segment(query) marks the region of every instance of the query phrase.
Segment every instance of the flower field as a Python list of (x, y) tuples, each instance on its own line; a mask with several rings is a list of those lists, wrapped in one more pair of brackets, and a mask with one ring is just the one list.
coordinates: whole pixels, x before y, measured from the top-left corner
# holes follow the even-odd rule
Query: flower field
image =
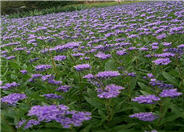
[(184, 132), (184, 7), (184, 2), (180, 1), (175, 1), (165, 2), (141, 2), (101, 8), (94, 8), (78, 11), (48, 14), (41, 16), (34, 16), (22, 18), (8, 18), (3, 15), (1, 19), (2, 27), (1, 62), (1, 120), (2, 132), (110, 132)]

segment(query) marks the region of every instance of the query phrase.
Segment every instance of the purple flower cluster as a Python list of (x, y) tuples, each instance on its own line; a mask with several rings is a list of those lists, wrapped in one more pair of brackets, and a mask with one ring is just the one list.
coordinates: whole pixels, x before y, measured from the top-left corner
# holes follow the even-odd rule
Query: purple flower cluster
[[(39, 125), (41, 123), (39, 121), (32, 119), (28, 121), (24, 127), (24, 129), (27, 129), (32, 127), (36, 125)], [(19, 126), (21, 126), (20, 124)]]
[(59, 91), (68, 92), (71, 87), (72, 86), (67, 85), (63, 85), (61, 86), (55, 90)]
[(158, 95), (161, 97), (176, 97), (182, 95), (182, 93), (181, 92), (177, 92), (177, 89), (165, 89)]
[(176, 55), (174, 53), (166, 52), (167, 53), (156, 54), (153, 56), (158, 57), (164, 58), (169, 57), (174, 57)]
[(114, 84), (109, 84), (111, 85), (107, 85), (104, 90), (102, 88), (98, 88), (97, 90), (99, 99), (100, 98), (108, 98), (106, 99), (111, 98), (117, 97), (120, 93), (120, 90), (125, 89), (121, 86), (118, 86)]
[(3, 103), (7, 103), (11, 105), (15, 105), (19, 100), (23, 100), (23, 99), (27, 98), (25, 94), (15, 93), (11, 94), (9, 94), (9, 95), (2, 98), (1, 100)]
[(120, 56), (127, 54), (126, 50), (120, 50), (115, 53)]
[[(29, 110), (28, 115), (29, 116), (36, 116), (37, 118), (37, 120), (29, 120), (25, 126), (23, 127), (26, 129), (32, 127), (33, 125), (37, 125), (41, 123), (42, 122), (46, 122), (55, 121), (59, 123), (65, 128), (70, 128), (72, 126), (81, 126), (83, 121), (90, 120), (91, 118), (91, 113), (89, 112), (80, 112), (73, 110), (70, 111), (68, 107), (64, 105), (54, 105), (44, 106), (36, 105), (38, 106), (34, 106)], [(20, 126), (23, 125), (25, 121), (24, 121), (20, 123), (19, 123), (18, 127), (22, 127)]]
[(53, 67), (50, 65), (38, 65), (34, 68), (38, 71), (44, 71), (51, 68)]
[(42, 95), (48, 99), (57, 99), (62, 98), (62, 96), (55, 94), (51, 93), (49, 94), (43, 94), (45, 95)]
[(27, 81), (32, 82), (36, 79), (42, 77), (42, 75), (40, 74), (32, 74), (32, 77)]
[(107, 78), (120, 76), (120, 73), (117, 71), (105, 71), (103, 72), (98, 72), (95, 76), (95, 77), (100, 78)]
[(4, 90), (8, 90), (15, 87), (19, 86), (21, 84), (15, 83), (17, 82), (13, 82), (11, 83), (7, 83), (4, 85), (0, 87)]
[(159, 58), (161, 59), (157, 59), (151, 62), (155, 63), (157, 65), (166, 65), (170, 63), (172, 61), (168, 58)]
[(159, 88), (164, 88), (162, 89), (167, 88), (173, 88), (175, 87), (171, 84), (167, 84), (153, 78), (152, 78), (149, 83), (151, 86), (157, 86)]
[(57, 61), (62, 61), (66, 59), (66, 56), (62, 55), (57, 55), (59, 56), (54, 56), (54, 60)]
[(96, 54), (95, 57), (99, 58), (103, 60), (104, 60), (111, 57), (111, 55), (109, 54), (105, 54), (102, 52), (100, 52)]
[(22, 74), (26, 74), (27, 72), (27, 70), (22, 70), (20, 71)]
[(128, 117), (134, 118), (138, 118), (139, 120), (146, 121), (150, 122), (158, 118), (158, 116), (153, 114), (152, 112), (143, 112), (139, 113), (136, 113), (132, 115), (131, 115)]
[(83, 78), (88, 79), (93, 79), (94, 77), (94, 75), (92, 74), (88, 74), (84, 76), (83, 77)]
[(73, 67), (78, 71), (87, 70), (85, 69), (90, 69), (92, 67), (88, 64), (80, 64)]
[(154, 96), (156, 95), (145, 95), (147, 96), (142, 96), (136, 97), (133, 99), (132, 100), (132, 101), (137, 102), (141, 104), (153, 104), (155, 100), (156, 101), (159, 101), (160, 99), (161, 98)]

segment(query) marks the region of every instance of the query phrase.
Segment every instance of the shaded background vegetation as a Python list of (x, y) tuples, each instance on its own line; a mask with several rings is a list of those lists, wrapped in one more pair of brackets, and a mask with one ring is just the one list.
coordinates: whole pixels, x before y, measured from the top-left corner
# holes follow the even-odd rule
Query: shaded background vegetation
[(35, 9), (39, 10), (43, 9), (48, 8), (59, 6), (64, 6), (74, 4), (84, 3), (83, 2), (75, 1), (2, 1), (1, 4), (1, 11), (3, 15), (6, 14), (19, 13), (27, 11), (30, 11)]
[[(93, 3), (97, 3), (101, 2), (99, 3), (106, 2), (113, 2), (111, 1), (97, 1), (94, 0), (90, 1), (2, 1), (1, 4), (1, 11), (3, 15), (8, 14), (20, 13), (28, 11), (39, 10), (50, 8), (56, 7), (60, 6), (58, 7), (65, 7), (67, 5), (72, 5), (76, 6), (76, 4)], [(72, 8), (71, 11), (73, 11)]]

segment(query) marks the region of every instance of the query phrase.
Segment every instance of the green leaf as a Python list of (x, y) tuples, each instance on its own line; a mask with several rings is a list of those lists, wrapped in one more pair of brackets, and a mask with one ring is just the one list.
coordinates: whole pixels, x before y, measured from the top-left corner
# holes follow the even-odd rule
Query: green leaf
[(138, 82), (138, 84), (141, 88), (142, 89), (147, 89), (147, 86), (144, 84), (140, 82)]
[(94, 107), (99, 109), (103, 109), (104, 107), (102, 103), (97, 99), (93, 98), (84, 97), (87, 102)]
[(170, 83), (174, 84), (174, 85), (178, 86), (178, 83), (176, 79), (174, 79), (176, 78), (166, 72), (162, 72), (163, 77)]
[(108, 70), (106, 71), (111, 70), (116, 70), (115, 63), (115, 61), (113, 60), (108, 60), (105, 64), (105, 70)]
[(149, 95), (151, 93), (145, 92), (147, 91), (140, 90), (140, 92), (144, 95)]

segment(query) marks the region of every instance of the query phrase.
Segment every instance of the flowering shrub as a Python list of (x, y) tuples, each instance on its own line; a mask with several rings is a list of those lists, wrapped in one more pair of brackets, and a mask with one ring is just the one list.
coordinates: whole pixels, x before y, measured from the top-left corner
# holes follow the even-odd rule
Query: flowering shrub
[(184, 94), (184, 22), (184, 2), (180, 1), (160, 1), (155, 2), (145, 2), (101, 8), (95, 8), (84, 10), (65, 13), (49, 14), (42, 16), (37, 16), (14, 19), (9, 19), (2, 15), (2, 32), (1, 59), (2, 65), (1, 70), (2, 77), (0, 83), (1, 93), (2, 131), (18, 131), (22, 132), (39, 131), (50, 132), (65, 131), (88, 132), (129, 132), (153, 132), (160, 131), (169, 132), (173, 131), (184, 132)]

